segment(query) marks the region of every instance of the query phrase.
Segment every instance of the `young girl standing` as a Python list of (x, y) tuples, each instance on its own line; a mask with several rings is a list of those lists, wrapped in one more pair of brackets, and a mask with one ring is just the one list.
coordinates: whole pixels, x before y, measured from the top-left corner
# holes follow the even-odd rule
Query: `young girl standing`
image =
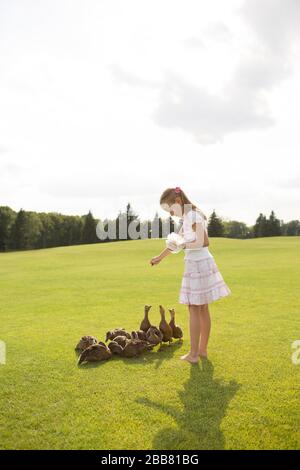
[(206, 217), (200, 209), (191, 203), (180, 187), (166, 189), (160, 199), (160, 206), (171, 215), (182, 217), (182, 226), (178, 234), (170, 234), (166, 242), (167, 248), (150, 260), (151, 265), (155, 265), (171, 253), (176, 253), (183, 249), (185, 253), (185, 266), (180, 293), (179, 302), (188, 305), (190, 317), (190, 351), (180, 358), (193, 363), (198, 362), (199, 357), (207, 358), (207, 348), (211, 326), (211, 322), (208, 304), (228, 295), (231, 293), (222, 276), (213, 257), (208, 248), (209, 243)]

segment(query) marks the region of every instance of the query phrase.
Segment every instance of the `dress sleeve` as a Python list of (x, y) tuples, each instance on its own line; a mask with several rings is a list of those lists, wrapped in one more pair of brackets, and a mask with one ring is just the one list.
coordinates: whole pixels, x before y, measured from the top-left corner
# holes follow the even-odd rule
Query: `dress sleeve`
[(193, 210), (194, 211), (190, 211), (189, 220), (190, 220), (192, 225), (195, 223), (202, 223), (203, 225), (204, 219), (201, 214), (197, 211)]
[(195, 211), (191, 211), (188, 215), (188, 219), (191, 226), (192, 227), (195, 223), (196, 225), (196, 230), (194, 233), (195, 236), (193, 241), (186, 243), (185, 247), (188, 249), (198, 249), (204, 246), (205, 239), (205, 235), (206, 227), (205, 220), (199, 212)]

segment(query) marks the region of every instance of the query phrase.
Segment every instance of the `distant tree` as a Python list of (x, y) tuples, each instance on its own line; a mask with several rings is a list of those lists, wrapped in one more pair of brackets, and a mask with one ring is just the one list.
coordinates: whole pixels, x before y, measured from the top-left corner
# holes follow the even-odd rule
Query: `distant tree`
[(255, 237), (263, 237), (268, 235), (266, 235), (268, 232), (268, 224), (266, 216), (264, 214), (260, 213), (258, 219), (257, 217), (256, 222), (253, 228), (253, 232)]
[(70, 218), (69, 236), (70, 244), (71, 245), (76, 244), (76, 245), (81, 243), (82, 238), (83, 224), (84, 222), (82, 217), (80, 216), (74, 216)]
[(256, 237), (261, 237), (280, 236), (281, 234), (281, 225), (280, 220), (276, 218), (274, 211), (272, 211), (268, 219), (267, 218), (264, 214), (260, 213), (253, 228), (255, 238)]
[(131, 238), (131, 236), (129, 232), (129, 227), (134, 221), (135, 225), (135, 229), (138, 233), (140, 229), (140, 225), (138, 219), (138, 215), (134, 212), (130, 203), (128, 203), (126, 207), (126, 214), (127, 232), (127, 239), (130, 240)]
[(11, 247), (14, 249), (26, 249), (27, 247), (26, 234), (26, 226), (27, 220), (25, 211), (21, 208), (20, 210), (17, 214), (15, 221), (12, 227), (11, 234)]
[(39, 216), (41, 223), (40, 237), (38, 243), (38, 248), (45, 248), (51, 246), (50, 243), (51, 223), (51, 219), (50, 214), (44, 213), (40, 213)]
[(225, 231), (224, 226), (222, 221), (217, 215), (215, 211), (213, 211), (209, 219), (208, 226), (208, 233), (210, 237), (223, 237)]
[(10, 242), (10, 236), (11, 228), (13, 224), (16, 217), (16, 213), (9, 207), (5, 206), (1, 206), (0, 209), (0, 251), (4, 251), (8, 250), (11, 243)]
[(30, 249), (34, 249), (38, 248), (38, 242), (39, 242), (42, 225), (38, 213), (30, 211), (31, 212), (26, 212), (26, 230), (27, 248)]
[(75, 216), (63, 216), (62, 220), (61, 231), (61, 237), (62, 237), (61, 241), (62, 245), (75, 245), (81, 243), (81, 237), (83, 229), (84, 221), (83, 217)]
[(300, 236), (300, 221), (298, 220), (293, 220), (289, 222), (282, 224), (282, 234), (288, 236)]
[(33, 249), (38, 247), (41, 233), (41, 229), (42, 225), (39, 217), (37, 213), (33, 212), (27, 212), (21, 209), (18, 213), (14, 222), (11, 229), (11, 247), (14, 249)]
[(96, 235), (96, 228), (97, 222), (94, 218), (90, 210), (89, 213), (85, 216), (84, 217), (84, 222), (82, 232), (82, 243), (86, 244), (95, 243), (99, 241)]
[(274, 211), (272, 211), (267, 222), (267, 236), (280, 236), (281, 234), (281, 227), (280, 220), (276, 218)]
[(64, 241), (62, 233), (63, 231), (63, 216), (58, 213), (41, 213), (39, 214), (42, 226), (41, 227), (40, 238), (39, 243), (41, 247), (52, 247), (64, 245)]
[(245, 223), (237, 221), (227, 221), (229, 222), (224, 222), (225, 236), (229, 238), (234, 238), (243, 239), (248, 238), (250, 234), (250, 230)]
[(254, 226), (248, 226), (248, 233), (246, 238), (253, 238), (255, 237), (254, 232)]

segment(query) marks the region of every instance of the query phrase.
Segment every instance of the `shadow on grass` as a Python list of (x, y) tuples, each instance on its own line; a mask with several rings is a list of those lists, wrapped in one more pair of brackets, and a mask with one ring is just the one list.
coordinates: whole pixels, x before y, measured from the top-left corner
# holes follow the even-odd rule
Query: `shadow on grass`
[(178, 428), (162, 428), (155, 436), (153, 442), (153, 449), (158, 450), (166, 450), (181, 449), (185, 450), (192, 449), (202, 450), (207, 449), (223, 449), (225, 446), (225, 440), (221, 428), (222, 420), (226, 414), (227, 407), (239, 388), (237, 382), (231, 380), (228, 384), (213, 378), (214, 369), (212, 363), (208, 360), (202, 360), (201, 365), (197, 364), (191, 365), (191, 372), (189, 380), (184, 385), (184, 390), (179, 393), (179, 397), (182, 402), (183, 407), (182, 412), (175, 407), (166, 404), (154, 402), (146, 398), (141, 398), (136, 401), (139, 403), (157, 409), (170, 416), (176, 421)]
[(127, 364), (132, 365), (140, 364), (145, 365), (155, 363), (155, 369), (158, 369), (164, 361), (172, 359), (177, 350), (182, 346), (182, 341), (176, 341), (168, 345), (164, 344), (160, 347), (156, 347), (151, 351), (145, 352), (140, 356), (135, 357), (131, 358), (124, 358), (120, 357), (117, 359), (121, 360)]

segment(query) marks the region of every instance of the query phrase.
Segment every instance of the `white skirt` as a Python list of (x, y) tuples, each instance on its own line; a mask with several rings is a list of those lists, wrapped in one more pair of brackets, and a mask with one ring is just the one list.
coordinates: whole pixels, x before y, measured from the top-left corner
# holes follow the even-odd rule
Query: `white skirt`
[(212, 255), (211, 257), (200, 260), (195, 260), (185, 259), (185, 268), (182, 281), (179, 299), (179, 303), (190, 305), (202, 305), (211, 303), (223, 297), (228, 296), (231, 292), (229, 288), (226, 284)]

